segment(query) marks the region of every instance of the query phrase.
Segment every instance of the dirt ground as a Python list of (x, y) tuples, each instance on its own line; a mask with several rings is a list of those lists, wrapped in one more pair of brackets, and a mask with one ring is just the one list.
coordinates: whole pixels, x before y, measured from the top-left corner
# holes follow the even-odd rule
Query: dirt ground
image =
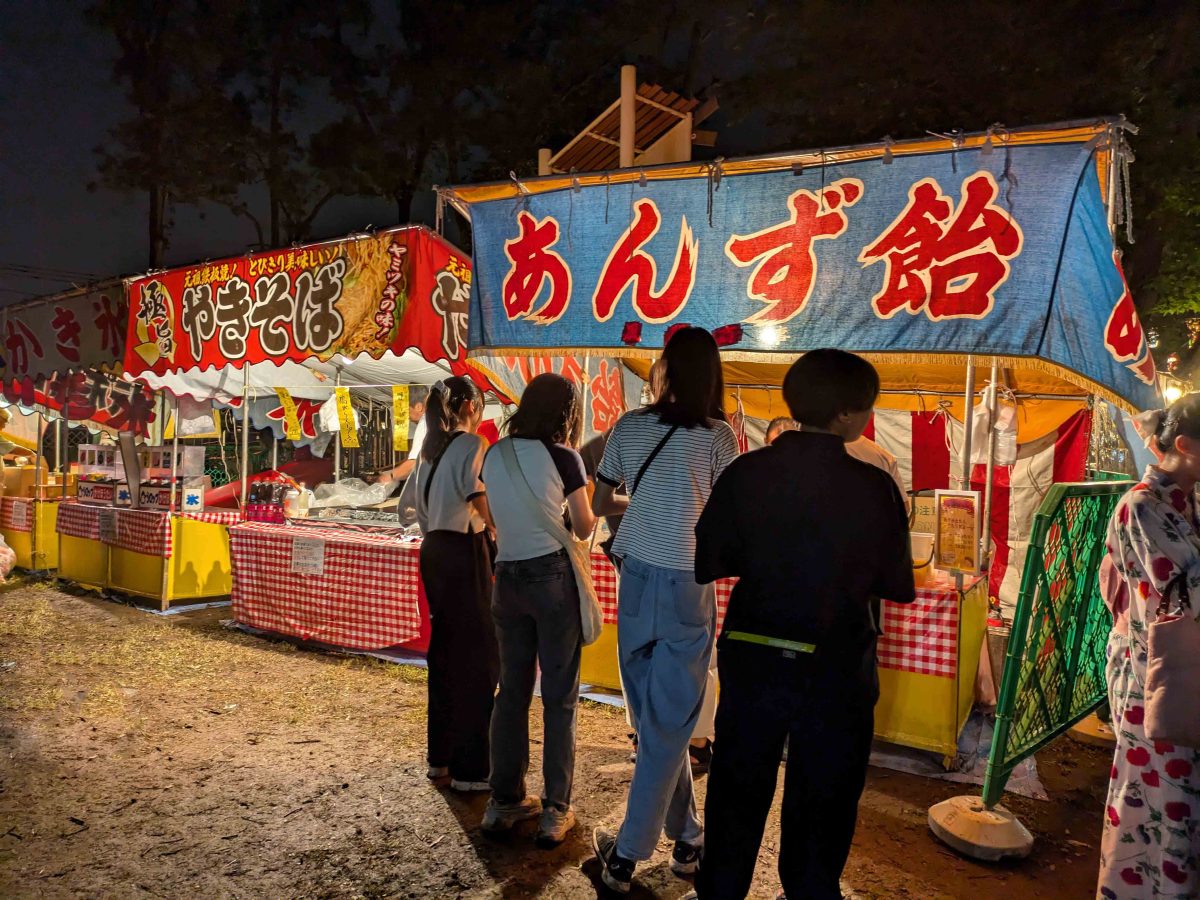
[[(620, 711), (587, 703), (580, 714), (576, 800), (581, 829), (557, 851), (538, 851), (527, 833), (502, 844), (483, 837), (477, 827), (486, 799), (436, 790), (424, 777), (425, 672), (417, 668), (298, 650), (221, 627), (228, 608), (161, 619), (108, 601), (65, 595), (45, 585), (13, 585), (0, 595), (0, 897), (27, 897), (586, 897), (598, 895), (587, 834), (595, 823), (619, 823), (632, 770)], [(1052, 801), (1006, 800), (1038, 838), (1033, 858), (1015, 865), (984, 866), (959, 858), (931, 838), (925, 823), (928, 806), (964, 788), (873, 768), (860, 811), (860, 826), (844, 882), (849, 895), (862, 898), (1089, 897), (1093, 893), (1107, 758), (1063, 739), (1039, 757), (1040, 770)], [(656, 857), (636, 873), (633, 897), (676, 898), (690, 887), (668, 871), (669, 846), (663, 842)], [(760, 858), (754, 897), (774, 897), (777, 824), (771, 823)], [(533, 735), (541, 736), (536, 702)]]

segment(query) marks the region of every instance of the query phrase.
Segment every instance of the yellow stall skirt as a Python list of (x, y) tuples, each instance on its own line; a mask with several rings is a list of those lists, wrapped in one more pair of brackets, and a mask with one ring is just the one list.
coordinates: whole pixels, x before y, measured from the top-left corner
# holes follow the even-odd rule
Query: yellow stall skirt
[(228, 526), (173, 516), (172, 521), (173, 556), (168, 559), (114, 547), (110, 548), (108, 586), (114, 590), (159, 601), (161, 608), (166, 609), (172, 602), (226, 596), (231, 593), (232, 585)]
[(59, 559), (58, 574), (60, 578), (89, 588), (104, 589), (107, 585), (109, 558), (109, 547), (101, 541), (67, 535), (59, 535)]
[(31, 500), (34, 512), (34, 532), (17, 531), (12, 529), (0, 529), (0, 533), (16, 555), (16, 567), (31, 571), (43, 571), (56, 569), (59, 561), (58, 546), (58, 536), (56, 529), (58, 502)]
[(948, 767), (957, 753), (958, 739), (974, 705), (976, 679), (983, 641), (986, 635), (987, 599), (987, 580), (982, 579), (966, 592), (960, 603), (957, 677), (944, 677), (885, 668), (879, 668), (881, 695), (875, 713), (875, 737), (884, 741), (942, 754)]
[(619, 672), (617, 637), (617, 624), (604, 624), (600, 636), (593, 644), (582, 648), (580, 678), (582, 684), (606, 688), (616, 691), (621, 691)]

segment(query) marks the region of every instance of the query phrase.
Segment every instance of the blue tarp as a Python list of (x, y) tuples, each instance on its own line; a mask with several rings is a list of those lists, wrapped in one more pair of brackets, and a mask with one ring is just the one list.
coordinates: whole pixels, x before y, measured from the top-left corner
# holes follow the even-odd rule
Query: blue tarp
[(746, 174), (604, 183), (531, 193), (472, 203), (470, 188), (458, 194), (470, 205), (474, 239), (474, 273), (469, 345), (480, 351), (619, 353), (660, 349), (669, 328), (683, 323), (708, 328), (732, 352), (789, 354), (827, 346), (874, 354), (964, 354), (1041, 359), (1070, 381), (1135, 408), (1151, 406), (1156, 394), (1153, 360), (1113, 249), (1097, 167), (1096, 141), (1081, 141), (898, 155), (888, 165), (875, 158)]

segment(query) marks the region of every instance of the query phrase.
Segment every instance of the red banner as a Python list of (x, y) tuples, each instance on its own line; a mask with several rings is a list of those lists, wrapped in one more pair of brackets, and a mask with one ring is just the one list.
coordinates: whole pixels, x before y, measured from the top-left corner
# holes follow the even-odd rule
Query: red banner
[(0, 337), (3, 347), (0, 359), (0, 376), (7, 378), (37, 378), (89, 368), (111, 367), (122, 362), (128, 315), (123, 285), (117, 282), (46, 298), (27, 304), (8, 308), (4, 311)]
[(457, 373), (472, 372), (465, 364), (471, 271), (469, 258), (424, 227), (406, 227), (367, 237), (281, 250), (173, 270), (135, 280), (128, 285), (129, 313), (125, 369), (134, 376), (149, 372), (160, 374), (233, 364), (328, 359), (338, 354), (352, 358), (364, 352), (376, 358), (388, 351), (398, 354), (415, 347), (428, 361), (449, 360)]
[(93, 370), (57, 374), (47, 378), (4, 378), (0, 383), (0, 395), (6, 401), (24, 408), (40, 410), (53, 417), (62, 416), (73, 422), (92, 422), (113, 430), (148, 436), (150, 424), (155, 420), (155, 399), (153, 393), (143, 385), (130, 383), (98, 371)]

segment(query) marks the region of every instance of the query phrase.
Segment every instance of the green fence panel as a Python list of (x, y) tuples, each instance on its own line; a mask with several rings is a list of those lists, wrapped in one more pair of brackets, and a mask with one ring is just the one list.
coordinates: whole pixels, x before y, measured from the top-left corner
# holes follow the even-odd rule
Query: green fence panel
[(997, 706), (996, 724), (983, 789), (983, 801), (989, 808), (997, 804), (1013, 768), (1099, 707), (1106, 698), (1105, 648), (1113, 620), (1100, 595), (1098, 577), (1108, 523), (1119, 500), (1133, 484), (1127, 480), (1052, 486), (1035, 517), (1011, 631)]

